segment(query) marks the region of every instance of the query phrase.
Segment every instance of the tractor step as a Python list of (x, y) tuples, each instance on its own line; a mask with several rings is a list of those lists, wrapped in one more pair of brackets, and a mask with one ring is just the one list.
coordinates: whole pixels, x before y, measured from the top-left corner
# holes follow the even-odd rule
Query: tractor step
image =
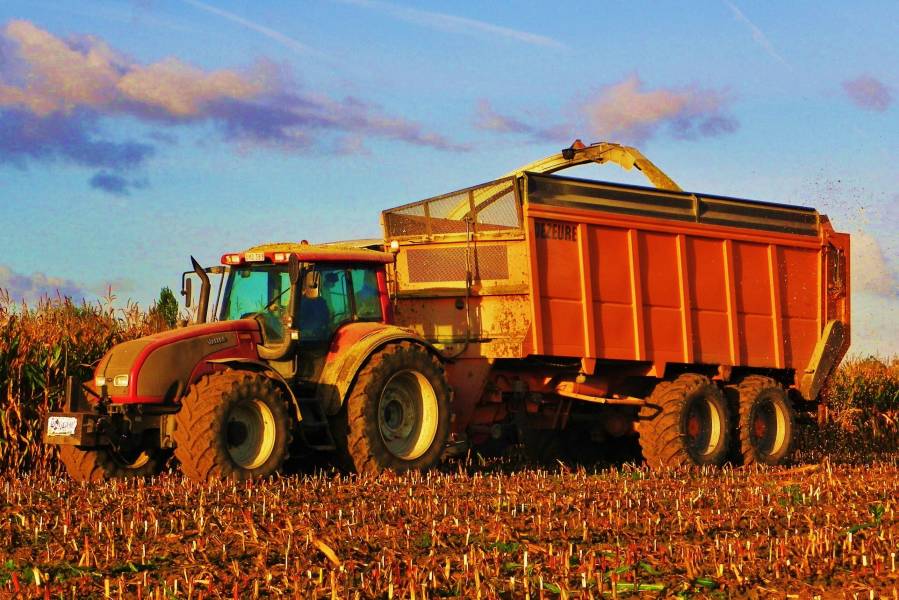
[(336, 449), (336, 444), (331, 432), (330, 425), (318, 399), (313, 397), (297, 397), (302, 418), (299, 428), (299, 434), (304, 444), (313, 449), (323, 451), (332, 451)]

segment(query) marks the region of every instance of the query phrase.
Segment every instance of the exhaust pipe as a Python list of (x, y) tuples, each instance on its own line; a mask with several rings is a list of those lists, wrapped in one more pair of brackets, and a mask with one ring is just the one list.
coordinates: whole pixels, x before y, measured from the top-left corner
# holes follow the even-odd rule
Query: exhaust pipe
[(207, 274), (203, 268), (193, 256), (191, 256), (191, 261), (195, 272), (201, 281), (201, 286), (197, 309), (197, 314), (196, 323), (205, 323), (206, 321), (211, 286), (209, 278)]

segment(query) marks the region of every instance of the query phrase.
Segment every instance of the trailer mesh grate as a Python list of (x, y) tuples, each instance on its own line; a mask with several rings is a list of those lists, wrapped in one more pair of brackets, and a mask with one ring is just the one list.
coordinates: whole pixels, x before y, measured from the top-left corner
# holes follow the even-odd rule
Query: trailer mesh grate
[(517, 196), (514, 178), (507, 178), (388, 210), (383, 213), (386, 234), (390, 238), (431, 237), (437, 235), (472, 233), (476, 237), (478, 233), (507, 230), (514, 233), (522, 231), (521, 207)]
[[(406, 251), (408, 263), (408, 278), (410, 283), (456, 282), (465, 280), (468, 265), (466, 253), (467, 249), (463, 246), (453, 246), (451, 247), (423, 248), (410, 248)], [(477, 247), (472, 253), (473, 281), (490, 280), (505, 280), (509, 278), (509, 271), (507, 249), (505, 245), (488, 245)]]

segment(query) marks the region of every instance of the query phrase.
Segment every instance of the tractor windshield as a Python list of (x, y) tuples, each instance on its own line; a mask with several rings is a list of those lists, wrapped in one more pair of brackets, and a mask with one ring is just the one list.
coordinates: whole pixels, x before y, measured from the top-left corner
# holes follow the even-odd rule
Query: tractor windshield
[[(327, 341), (345, 321), (382, 321), (383, 317), (376, 269), (374, 267), (330, 264), (309, 266), (320, 275), (317, 288), (304, 288), (299, 300), (299, 328), (305, 341)], [(286, 265), (259, 265), (233, 266), (225, 285), (220, 316), (221, 320), (233, 320), (256, 316), (264, 325), (266, 346), (284, 340), (286, 319), (289, 315), (291, 282)]]
[(261, 315), (264, 320), (264, 324), (267, 343), (280, 341), (283, 337), (284, 328), (283, 320), (288, 314), (290, 294), (290, 279), (286, 266), (257, 265), (259, 266), (244, 266), (232, 268), (224, 293), (221, 316), (223, 320), (232, 320)]

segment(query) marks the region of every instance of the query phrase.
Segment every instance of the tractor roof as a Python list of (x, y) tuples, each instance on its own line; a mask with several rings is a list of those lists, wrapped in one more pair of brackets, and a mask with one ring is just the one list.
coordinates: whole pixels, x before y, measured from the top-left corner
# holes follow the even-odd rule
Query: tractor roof
[(393, 254), (363, 248), (351, 243), (332, 243), (320, 245), (306, 243), (285, 242), (256, 245), (243, 252), (224, 254), (221, 259), (222, 264), (229, 265), (258, 262), (263, 263), (287, 263), (290, 254), (295, 254), (300, 261), (309, 262), (350, 262), (391, 263), (395, 260)]

